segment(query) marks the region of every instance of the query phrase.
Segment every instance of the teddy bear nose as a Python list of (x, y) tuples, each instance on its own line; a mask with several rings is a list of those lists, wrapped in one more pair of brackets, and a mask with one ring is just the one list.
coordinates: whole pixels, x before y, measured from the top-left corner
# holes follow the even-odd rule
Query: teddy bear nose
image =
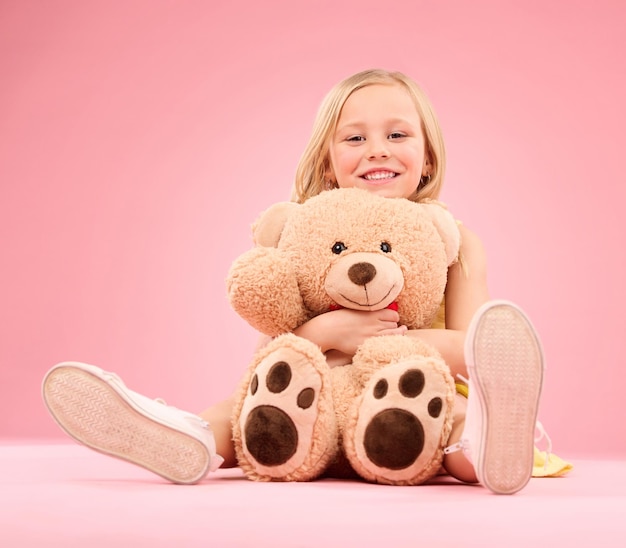
[(353, 283), (357, 285), (364, 286), (373, 280), (376, 275), (376, 269), (372, 264), (364, 262), (359, 262), (361, 263), (356, 263), (349, 268), (348, 273), (349, 278)]

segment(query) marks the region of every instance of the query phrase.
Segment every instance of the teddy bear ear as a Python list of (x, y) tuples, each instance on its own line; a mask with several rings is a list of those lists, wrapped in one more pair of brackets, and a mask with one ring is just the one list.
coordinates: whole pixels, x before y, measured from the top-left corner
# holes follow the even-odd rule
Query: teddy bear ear
[(460, 233), (457, 222), (451, 214), (441, 202), (434, 202), (420, 204), (424, 209), (428, 216), (433, 222), (439, 233), (445, 245), (448, 263), (448, 266), (452, 264), (458, 259), (460, 247)]
[(271, 206), (261, 214), (252, 226), (254, 244), (265, 247), (277, 247), (279, 240), (288, 218), (300, 205), (294, 202), (280, 202)]

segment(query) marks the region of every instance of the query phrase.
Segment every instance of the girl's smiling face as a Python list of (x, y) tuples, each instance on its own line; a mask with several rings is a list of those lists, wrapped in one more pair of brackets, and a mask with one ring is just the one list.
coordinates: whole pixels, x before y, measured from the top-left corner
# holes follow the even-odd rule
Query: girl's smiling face
[(428, 176), (432, 167), (426, 152), (421, 120), (411, 96), (400, 84), (376, 84), (364, 87), (352, 93), (343, 106), (329, 149), (330, 169), (326, 176), (340, 187), (353, 187), (362, 188), (385, 197), (402, 197), (407, 198), (415, 192), (422, 176)]

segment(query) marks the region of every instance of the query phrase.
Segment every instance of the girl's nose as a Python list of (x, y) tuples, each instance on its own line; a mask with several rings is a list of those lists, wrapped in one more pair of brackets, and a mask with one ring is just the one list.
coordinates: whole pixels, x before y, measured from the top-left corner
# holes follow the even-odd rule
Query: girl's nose
[(382, 141), (376, 140), (377, 141), (371, 140), (369, 142), (369, 147), (367, 151), (367, 155), (368, 159), (383, 158), (389, 157), (389, 153), (388, 144), (386, 140)]

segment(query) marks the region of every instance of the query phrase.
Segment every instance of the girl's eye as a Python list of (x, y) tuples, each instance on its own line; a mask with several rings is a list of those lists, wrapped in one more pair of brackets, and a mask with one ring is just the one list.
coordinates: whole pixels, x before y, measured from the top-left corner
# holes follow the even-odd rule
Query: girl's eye
[(346, 250), (347, 248), (343, 242), (336, 242), (331, 248), (333, 253), (335, 254), (339, 254)]
[(390, 253), (391, 251), (391, 246), (390, 244), (386, 242), (382, 242), (380, 246), (380, 249), (385, 253)]
[(406, 137), (406, 135), (402, 133), (396, 132), (392, 133), (389, 136), (390, 139), (399, 139), (405, 137)]
[(359, 135), (355, 136), (354, 136), (347, 138), (347, 141), (354, 142), (361, 142), (365, 140), (363, 136), (357, 136)]

